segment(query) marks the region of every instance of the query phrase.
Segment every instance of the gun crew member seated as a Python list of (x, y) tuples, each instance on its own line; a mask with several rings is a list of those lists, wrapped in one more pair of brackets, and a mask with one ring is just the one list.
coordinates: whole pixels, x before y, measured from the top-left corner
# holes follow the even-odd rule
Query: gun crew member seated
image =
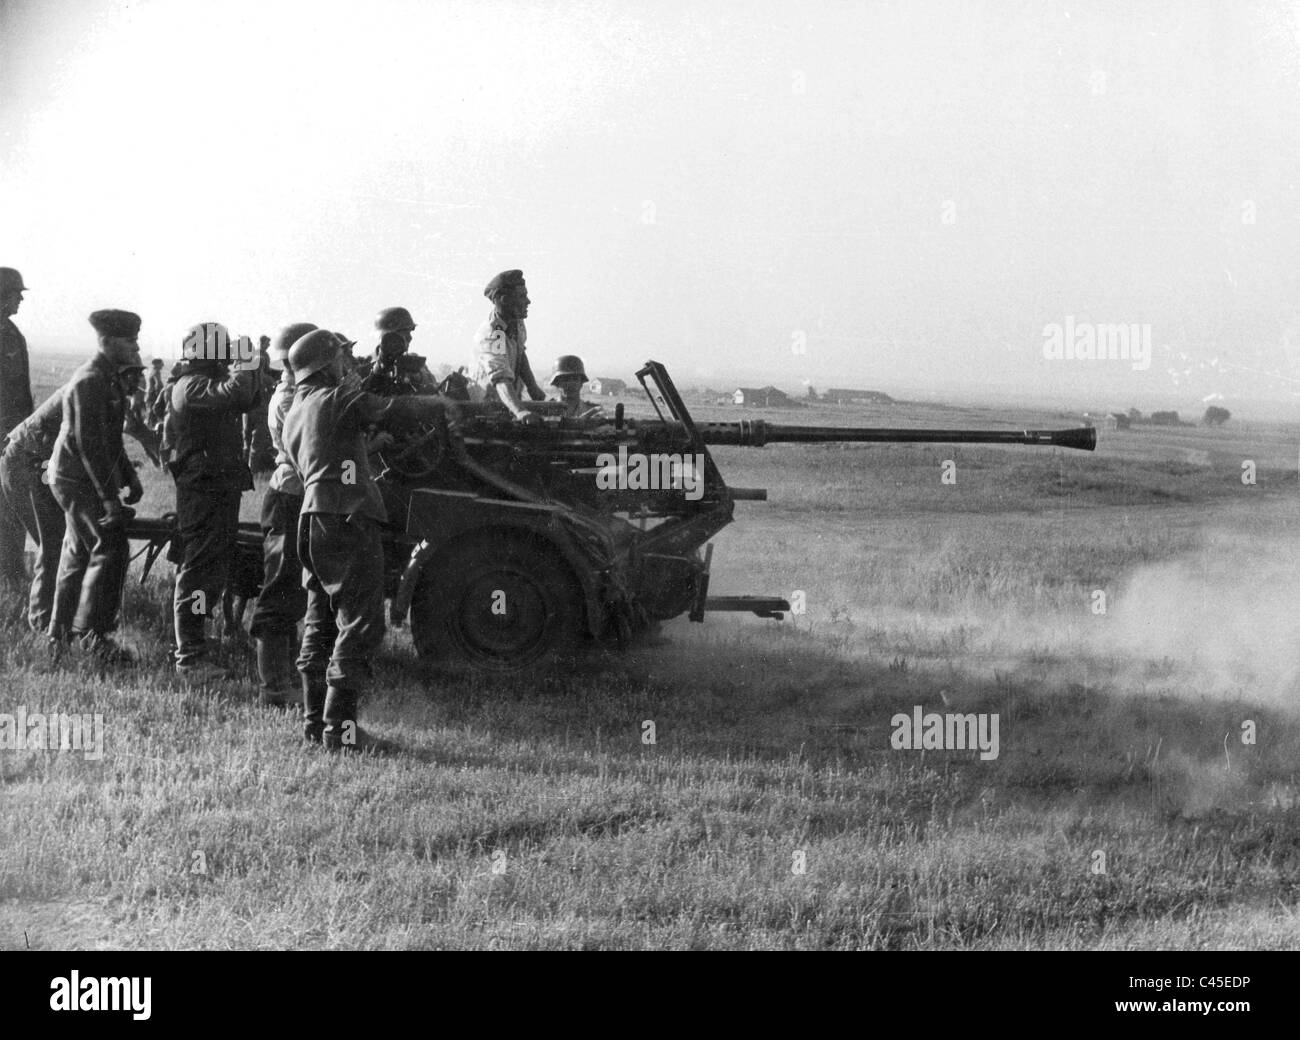
[(408, 352), (416, 326), (408, 310), (402, 307), (391, 307), (380, 312), (374, 325), (381, 335), (381, 340), (373, 356), (365, 361), (360, 369), (363, 390), (382, 396), (396, 396), (435, 392), (436, 383), (423, 357)]
[(582, 387), (589, 381), (580, 357), (568, 355), (558, 357), (555, 370), (549, 381), (549, 385), (558, 389), (560, 393), (560, 400), (565, 406), (565, 417), (583, 419), (604, 419), (604, 413), (601, 406), (582, 401), (581, 396)]
[(541, 416), (524, 408), (521, 395), (525, 390), (533, 401), (545, 400), (545, 393), (537, 383), (526, 354), (526, 328), (524, 322), (530, 302), (521, 270), (509, 270), (496, 275), (484, 289), (484, 294), (493, 304), (492, 313), (476, 334), (474, 381), (488, 400), (498, 400), (507, 407), (518, 421), (530, 424), (541, 424)]
[(308, 601), (298, 669), (302, 678), (305, 742), (324, 744), (329, 750), (384, 750), (387, 745), (362, 734), (357, 727), (357, 704), (384, 634), (383, 550), (379, 528), (388, 521), (383, 499), (368, 466), (366, 429), (398, 423), (444, 422), (455, 416), (454, 406), (439, 396), (381, 397), (344, 381), (344, 360), (337, 334), (318, 329), (303, 336), (291, 346), (288, 359), (296, 385), (294, 400), (285, 417), (280, 437), (285, 455), (302, 480), (304, 496), (297, 538)]
[(173, 606), (176, 644), (176, 671), (194, 683), (228, 677), (210, 658), (210, 647), (205, 632), (205, 621), (217, 613), (235, 551), (242, 492), (255, 487), (245, 459), (242, 425), (242, 414), (257, 405), (262, 381), (249, 339), (232, 340), (226, 327), (214, 321), (191, 327), (183, 343), (184, 369), (170, 389), (163, 447), (176, 484), (176, 512), (183, 557), (177, 569)]
[(95, 311), (88, 320), (98, 335), (99, 353), (77, 369), (62, 392), (62, 421), (49, 466), (53, 496), (65, 512), (65, 527), (49, 633), (54, 651), (71, 639), (106, 661), (127, 662), (132, 658), (110, 638), (116, 626), (129, 558), (129, 545), (125, 528), (128, 515), (118, 497), (125, 489), (127, 507), (140, 499), (142, 488), (123, 447), (122, 436), (127, 400), (120, 383), (120, 367), (139, 362), (138, 337), (142, 319), (134, 313), (118, 310)]

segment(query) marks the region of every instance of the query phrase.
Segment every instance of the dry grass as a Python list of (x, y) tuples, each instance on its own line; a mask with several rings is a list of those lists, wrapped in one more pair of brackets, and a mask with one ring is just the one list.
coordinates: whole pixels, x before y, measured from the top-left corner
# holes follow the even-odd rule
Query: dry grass
[[(299, 749), (290, 719), (252, 707), (247, 686), (198, 695), (163, 675), (167, 588), (158, 581), (128, 594), (126, 639), (145, 652), (145, 668), (105, 673), (49, 666), (28, 636), (6, 629), (0, 707), (104, 713), (109, 734), (102, 762), (69, 753), (0, 752), (0, 946), (12, 947), (283, 948), (1105, 948), (1297, 946), (1296, 878), (1300, 876), (1300, 723), (1294, 712), (1296, 649), (1215, 643), (1223, 603), (1265, 621), (1289, 614), (1293, 589), (1262, 596), (1248, 568), (1238, 588), (1188, 594), (1177, 567), (1235, 551), (1294, 565), (1294, 548), (1279, 537), (1296, 471), (1266, 464), (1259, 488), (1244, 489), (1229, 462), (1254, 446), (1221, 442), (1222, 473), (1171, 462), (1158, 442), (1097, 457), (964, 448), (956, 487), (939, 485), (937, 448), (773, 450), (725, 454), (722, 468), (736, 484), (770, 486), (773, 502), (747, 505), (715, 555), (715, 591), (807, 592), (809, 613), (781, 624), (728, 616), (667, 627), (668, 645), (593, 657), (575, 674), (535, 680), (449, 682), (414, 661), (404, 632), (391, 634), (364, 720), (404, 749), (391, 760), (343, 761)], [(971, 753), (891, 751), (890, 716), (913, 707), (1000, 713), (1001, 757), (986, 763)], [(1190, 633), (1177, 655), (1152, 633)], [(1108, 591), (1108, 614), (1090, 612), (1092, 590)], [(1242, 720), (1256, 723), (1258, 743), (1239, 742)], [(656, 744), (641, 743), (644, 721), (655, 722)], [(1106, 873), (1091, 872), (1095, 852), (1106, 853)]]

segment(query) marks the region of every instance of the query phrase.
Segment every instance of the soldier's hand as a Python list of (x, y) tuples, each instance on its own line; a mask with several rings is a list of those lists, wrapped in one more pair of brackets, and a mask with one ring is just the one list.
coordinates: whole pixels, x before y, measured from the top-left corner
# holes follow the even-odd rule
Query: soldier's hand
[(516, 419), (520, 424), (528, 426), (540, 426), (544, 424), (544, 419), (540, 414), (532, 411), (525, 410), (516, 415)]
[(367, 443), (367, 453), (373, 453), (378, 452), (394, 443), (394, 437), (389, 433), (385, 431), (378, 431), (371, 436)]
[(104, 513), (100, 520), (100, 526), (105, 529), (113, 529), (119, 527), (125, 522), (126, 514), (123, 506), (118, 500), (112, 499), (104, 502)]

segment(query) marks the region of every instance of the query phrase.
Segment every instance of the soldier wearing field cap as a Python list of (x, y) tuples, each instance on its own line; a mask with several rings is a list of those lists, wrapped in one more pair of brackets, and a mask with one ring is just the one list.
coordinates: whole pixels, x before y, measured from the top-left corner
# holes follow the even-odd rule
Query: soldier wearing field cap
[(106, 661), (125, 662), (131, 657), (110, 638), (116, 626), (128, 560), (128, 544), (125, 527), (128, 516), (118, 496), (125, 490), (128, 507), (140, 498), (142, 490), (122, 442), (126, 398), (120, 385), (119, 368), (139, 361), (138, 340), (141, 320), (137, 314), (120, 310), (95, 311), (89, 319), (99, 338), (99, 354), (78, 368), (62, 392), (62, 421), (49, 466), (52, 493), (64, 512), (66, 527), (61, 551), (49, 635), (56, 648), (71, 639)]
[[(64, 389), (60, 388), (37, 407), (34, 413), (12, 430), (5, 440), (3, 453), (0, 457), (0, 484), (19, 514), (26, 533), (38, 548), (29, 594), (28, 622), (33, 632), (44, 633), (49, 629), (52, 618), (57, 572), (66, 525), (65, 515), (51, 491), (49, 465), (62, 426)], [(138, 441), (147, 454), (156, 449), (156, 435), (128, 421), (123, 430)], [(129, 394), (142, 369), (138, 362), (129, 362), (119, 368), (119, 382), (124, 394)], [(64, 628), (68, 626), (70, 619), (65, 619)]]
[(234, 341), (223, 324), (208, 322), (190, 328), (183, 345), (184, 368), (171, 388), (164, 431), (164, 453), (169, 459), (177, 490), (177, 521), (184, 556), (177, 569), (174, 599), (177, 673), (191, 682), (200, 683), (228, 677), (212, 660), (204, 622), (216, 613), (235, 550), (241, 494), (254, 488), (243, 450), (241, 416), (257, 404), (259, 385), (256, 354), (246, 336)]
[(498, 400), (508, 407), (517, 420), (527, 423), (541, 423), (541, 416), (524, 408), (521, 395), (526, 391), (533, 401), (544, 400), (546, 395), (535, 379), (526, 354), (526, 330), (524, 321), (530, 304), (522, 272), (510, 269), (495, 276), (485, 288), (484, 294), (493, 304), (492, 313), (476, 334), (474, 381), (488, 400)]
[[(33, 412), (34, 403), (31, 391), (28, 352), (25, 338), (12, 319), (21, 306), (23, 294), (27, 289), (19, 272), (12, 268), (0, 267), (0, 436), (5, 435)], [(0, 492), (0, 581), (13, 589), (26, 583), (24, 535), (19, 511), (9, 505), (4, 495)]]
[(454, 415), (454, 406), (437, 396), (379, 397), (345, 381), (339, 337), (318, 328), (293, 344), (288, 357), (296, 384), (294, 401), (284, 420), (282, 439), (287, 458), (304, 483), (304, 499), (297, 540), (309, 600), (298, 667), (303, 681), (304, 735), (307, 742), (323, 742), (329, 750), (384, 750), (384, 744), (360, 733), (357, 727), (357, 702), (384, 634), (383, 553), (379, 528), (388, 521), (384, 503), (369, 469), (366, 445), (367, 428), (443, 420)]
[(261, 703), (270, 706), (286, 705), (296, 684), (296, 661), (299, 647), (297, 626), (305, 614), (307, 598), (296, 543), (299, 517), (303, 500), (303, 485), (283, 446), (283, 423), (294, 396), (295, 383), (292, 369), (287, 362), (290, 345), (318, 327), (306, 322), (287, 325), (273, 340), (270, 352), (273, 364), (283, 370), (268, 405), (267, 427), (275, 452), (275, 466), (262, 500), (260, 523), (263, 535), (264, 576), (249, 632), (255, 638)]

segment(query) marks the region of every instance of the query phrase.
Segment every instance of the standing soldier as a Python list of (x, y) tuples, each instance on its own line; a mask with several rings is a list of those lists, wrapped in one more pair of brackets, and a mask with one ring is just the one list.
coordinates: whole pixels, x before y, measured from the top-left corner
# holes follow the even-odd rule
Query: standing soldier
[(303, 573), (296, 546), (298, 523), (303, 501), (303, 484), (285, 452), (282, 436), (284, 419), (293, 400), (295, 385), (292, 369), (287, 362), (289, 346), (318, 327), (307, 322), (285, 326), (273, 343), (272, 354), (283, 370), (268, 406), (268, 430), (275, 452), (275, 467), (262, 501), (261, 522), (263, 537), (264, 578), (249, 631), (256, 641), (257, 664), (260, 680), (260, 702), (272, 706), (287, 704), (286, 692), (291, 690), (298, 647), (298, 625), (306, 611), (306, 593), (303, 587)]
[(146, 416), (151, 416), (159, 399), (163, 392), (166, 378), (163, 371), (164, 365), (163, 358), (152, 358), (145, 386), (145, 398)]
[[(19, 310), (26, 287), (20, 273), (12, 268), (0, 267), (0, 435), (7, 434), (34, 411), (34, 404), (30, 386), (29, 360), (25, 337), (11, 319)], [(0, 583), (15, 589), (26, 583), (25, 548), (23, 528), (18, 510), (0, 492)]]
[(95, 311), (88, 320), (99, 336), (99, 354), (78, 368), (62, 393), (62, 419), (50, 466), (53, 496), (64, 511), (66, 525), (56, 581), (55, 602), (49, 632), (55, 652), (70, 639), (107, 661), (128, 662), (131, 656), (113, 641), (128, 562), (127, 517), (118, 494), (126, 488), (128, 506), (140, 499), (142, 488), (123, 448), (122, 434), (126, 403), (119, 381), (119, 367), (139, 361), (137, 338), (142, 320), (134, 313), (118, 310)]
[(485, 286), (484, 294), (493, 304), (493, 311), (475, 336), (475, 381), (484, 393), (487, 400), (498, 400), (507, 406), (518, 421), (533, 424), (542, 423), (541, 416), (524, 408), (520, 394), (526, 390), (533, 401), (543, 401), (546, 396), (533, 375), (526, 353), (526, 330), (524, 322), (530, 304), (522, 272), (518, 269), (499, 273)]
[[(65, 515), (50, 489), (48, 467), (60, 432), (63, 415), (63, 391), (61, 387), (8, 435), (0, 462), (0, 485), (19, 514), (24, 528), (38, 548), (29, 597), (28, 622), (34, 632), (45, 633), (51, 624), (57, 572), (66, 525)], [(133, 426), (128, 418), (125, 430), (138, 440), (147, 453), (156, 449), (156, 436), (149, 430)], [(127, 394), (142, 370), (137, 362), (130, 362), (119, 369), (119, 384)]]
[(243, 416), (243, 437), (247, 463), (255, 478), (270, 473), (274, 467), (274, 451), (268, 426), (268, 412), (271, 396), (279, 378), (279, 373), (273, 371), (271, 359), (267, 352), (270, 342), (268, 337), (262, 335), (256, 360), (259, 391), (258, 403)]
[(177, 521), (184, 556), (177, 569), (174, 599), (177, 673), (199, 684), (227, 676), (210, 660), (204, 622), (217, 611), (235, 549), (241, 494), (254, 486), (242, 450), (241, 415), (257, 403), (258, 375), (248, 340), (232, 344), (226, 327), (210, 321), (190, 328), (183, 346), (184, 370), (170, 391), (163, 441), (177, 488)]
[(382, 396), (436, 392), (436, 382), (428, 368), (424, 358), (408, 352), (416, 326), (407, 308), (394, 307), (381, 310), (374, 325), (382, 337), (373, 356), (357, 366), (364, 389)]
[(298, 663), (304, 689), (304, 736), (309, 743), (322, 741), (328, 750), (384, 750), (385, 744), (362, 735), (357, 728), (357, 701), (372, 658), (382, 642), (384, 631), (383, 554), (379, 527), (387, 521), (385, 506), (368, 468), (365, 428), (397, 422), (445, 421), (451, 406), (438, 396), (380, 397), (343, 382), (344, 362), (338, 336), (318, 328), (295, 341), (288, 356), (296, 384), (294, 401), (285, 418), (282, 435), (285, 453), (304, 483), (304, 496), (298, 544), (308, 599), (302, 648)]

